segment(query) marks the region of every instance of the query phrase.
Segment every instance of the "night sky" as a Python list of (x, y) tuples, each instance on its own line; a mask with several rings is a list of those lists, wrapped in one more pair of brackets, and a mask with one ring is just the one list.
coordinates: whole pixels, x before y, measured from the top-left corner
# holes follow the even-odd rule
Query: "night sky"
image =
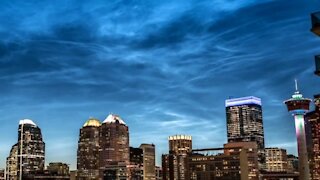
[(147, 1), (137, 0), (86, 1), (78, 0), (54, 1), (38, 0), (18, 1), (1, 0), (0, 5), (0, 115), (0, 168), (5, 168), (5, 159), (9, 154), (11, 146), (16, 143), (19, 119), (30, 118), (41, 128), (46, 146), (46, 163), (57, 161), (69, 163), (74, 170), (76, 166), (76, 153), (79, 130), (89, 117), (95, 117), (103, 121), (109, 113), (119, 114), (128, 124), (130, 131), (130, 144), (137, 147), (142, 143), (154, 143), (156, 147), (158, 165), (160, 165), (160, 154), (168, 152), (167, 136), (178, 134), (192, 135), (194, 148), (221, 147), (226, 143), (226, 122), (224, 101), (229, 97), (256, 96), (262, 98), (266, 147), (284, 147), (291, 153), (296, 154), (296, 143), (294, 123), (283, 103), (294, 91), (294, 78), (298, 79), (301, 92), (307, 97), (311, 98), (320, 91), (320, 79), (314, 75), (314, 55), (320, 54), (320, 39), (310, 32), (310, 13), (320, 10), (320, 1), (255, 0), (151, 0)]

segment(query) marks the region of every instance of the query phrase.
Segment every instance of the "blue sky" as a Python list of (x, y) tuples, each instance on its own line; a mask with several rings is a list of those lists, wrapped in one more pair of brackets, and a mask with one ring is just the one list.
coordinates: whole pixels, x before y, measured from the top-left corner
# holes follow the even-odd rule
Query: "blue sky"
[(226, 126), (224, 100), (229, 97), (238, 97), (252, 95), (262, 98), (266, 147), (275, 146), (285, 148), (291, 153), (296, 153), (296, 147), (294, 123), (282, 102), (294, 92), (294, 78), (299, 79), (300, 89), (307, 98), (319, 92), (320, 79), (313, 76), (314, 66), (313, 55), (320, 53), (320, 39), (310, 32), (310, 13), (320, 9), (320, 2), (315, 0), (308, 1), (262, 0), (182, 0), (142, 1), (138, 0), (90, 1), (75, 0), (61, 1), (10, 1), (2, 0), (0, 4), (0, 95), (2, 104), (0, 108), (0, 167), (5, 168), (5, 159), (8, 155), (11, 147), (17, 140), (18, 120), (26, 118), (32, 119), (41, 127), (46, 146), (46, 162), (62, 161), (70, 164), (73, 170), (76, 165), (76, 152), (79, 129), (90, 116), (103, 120), (110, 112), (118, 114), (129, 124), (131, 146), (138, 146), (142, 143), (155, 143), (159, 162), (160, 154), (168, 152), (167, 136), (177, 134), (193, 135), (194, 148), (213, 147), (221, 147), (226, 141)]

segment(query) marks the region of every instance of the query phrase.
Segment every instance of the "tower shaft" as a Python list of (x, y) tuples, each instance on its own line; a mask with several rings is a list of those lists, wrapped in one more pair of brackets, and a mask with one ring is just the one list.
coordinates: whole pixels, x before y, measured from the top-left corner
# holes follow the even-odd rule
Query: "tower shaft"
[(306, 144), (306, 135), (305, 130), (304, 115), (302, 114), (294, 114), (295, 124), (297, 140), (298, 148), (299, 164), (300, 180), (309, 180), (310, 178), (310, 173), (308, 161), (308, 156)]

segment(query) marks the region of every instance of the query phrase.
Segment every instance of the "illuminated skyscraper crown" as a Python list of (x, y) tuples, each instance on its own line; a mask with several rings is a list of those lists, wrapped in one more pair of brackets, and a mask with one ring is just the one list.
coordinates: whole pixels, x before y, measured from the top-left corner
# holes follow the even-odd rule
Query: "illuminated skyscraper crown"
[(249, 97), (244, 97), (238, 98), (228, 99), (225, 101), (225, 105), (226, 107), (237, 106), (252, 104), (258, 105), (262, 106), (261, 99), (253, 96), (247, 96)]

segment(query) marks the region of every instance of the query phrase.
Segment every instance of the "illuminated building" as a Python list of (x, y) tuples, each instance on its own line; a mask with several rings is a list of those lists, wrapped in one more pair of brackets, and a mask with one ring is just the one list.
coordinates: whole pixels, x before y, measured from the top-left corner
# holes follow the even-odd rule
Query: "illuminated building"
[(188, 176), (190, 180), (211, 180), (215, 179), (220, 180), (259, 180), (258, 159), (258, 150), (256, 142), (232, 142), (224, 145), (224, 148), (212, 148), (204, 149), (192, 150), (192, 154), (188, 156)]
[(80, 133), (79, 137), (77, 155), (77, 161), (78, 179), (81, 180), (97, 179), (99, 176), (99, 129), (101, 125), (100, 121), (96, 119), (92, 118), (90, 118), (90, 119), (86, 121), (82, 128), (80, 129)]
[(130, 147), (130, 166), (129, 170), (131, 175), (131, 177), (136, 177), (133, 179), (138, 180), (142, 179), (147, 180), (155, 180), (156, 178), (155, 153), (155, 145), (151, 144), (141, 144), (139, 148), (136, 148)]
[(18, 148), (18, 144), (14, 144), (16, 145), (13, 145), (10, 151), (10, 153), (8, 157), (7, 156), (6, 165), (6, 180), (17, 180), (18, 178)]
[(155, 164), (155, 145), (151, 144), (141, 144), (140, 146), (140, 150), (141, 148), (143, 152), (143, 179), (146, 180), (155, 180), (156, 177), (154, 176), (156, 175), (155, 172), (156, 169)]
[(45, 156), (45, 144), (43, 141), (41, 131), (39, 127), (30, 119), (23, 119), (25, 120), (20, 120), (19, 124), (18, 135), (18, 143), (13, 146), (7, 159), (7, 172), (10, 179), (29, 179), (29, 177), (35, 174), (42, 173), (44, 169)]
[(275, 148), (267, 148), (265, 149), (266, 159), (266, 171), (273, 172), (287, 172), (288, 168), (287, 152), (285, 149)]
[(296, 80), (296, 90), (292, 97), (284, 102), (287, 106), (288, 110), (294, 117), (295, 123), (298, 148), (299, 166), (300, 180), (309, 180), (310, 178), (310, 174), (308, 160), (308, 156), (306, 143), (305, 122), (304, 117), (305, 113), (309, 110), (309, 105), (311, 101), (310, 99), (305, 98), (304, 99), (302, 94), (298, 91), (297, 82)]
[(310, 112), (306, 114), (307, 128), (307, 137), (309, 141), (308, 146), (308, 151), (310, 166), (310, 171), (312, 179), (316, 180), (320, 179), (320, 94), (314, 96), (315, 108), (315, 110)]
[(260, 98), (250, 96), (248, 97), (237, 98), (231, 99), (227, 99), (225, 103), (226, 109), (227, 128), (227, 132), (228, 142), (247, 142), (254, 141), (258, 144), (259, 163), (260, 167), (264, 166), (265, 161), (264, 146), (265, 148), (264, 139), (264, 134), (262, 113), (261, 100)]
[(168, 138), (169, 142), (169, 154), (166, 154), (162, 155), (162, 166), (163, 170), (162, 171), (164, 180), (172, 180), (177, 179), (182, 180), (187, 179), (187, 169), (186, 164), (188, 154), (191, 153), (192, 147), (192, 138), (191, 136), (183, 135), (174, 135), (176, 136), (171, 136)]
[(110, 114), (103, 122), (100, 127), (99, 134), (99, 143), (100, 147), (99, 154), (99, 158), (100, 176), (108, 177), (112, 177), (115, 172), (119, 177), (124, 177), (127, 172), (128, 174), (127, 166), (129, 163), (129, 132), (128, 127), (126, 124), (118, 115)]

